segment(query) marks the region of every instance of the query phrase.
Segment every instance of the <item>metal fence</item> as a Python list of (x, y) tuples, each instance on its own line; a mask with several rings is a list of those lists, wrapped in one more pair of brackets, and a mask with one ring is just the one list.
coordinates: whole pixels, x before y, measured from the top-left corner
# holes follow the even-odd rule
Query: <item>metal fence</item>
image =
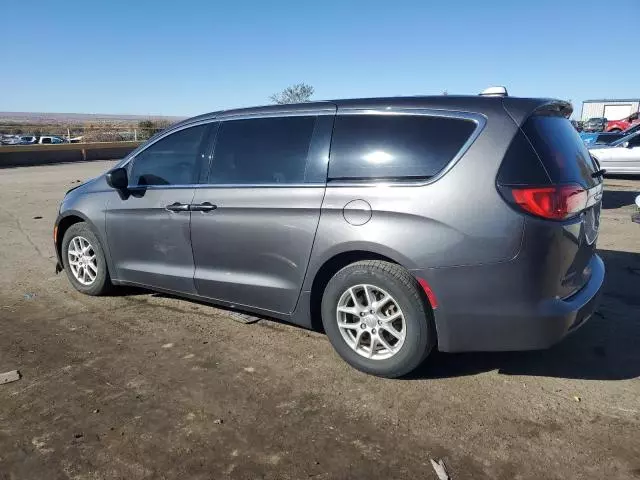
[[(34, 143), (40, 143), (40, 137), (57, 137), (65, 143), (83, 143), (143, 141), (169, 126), (169, 122), (151, 126), (115, 125), (72, 125), (50, 124), (16, 124), (10, 125), (0, 124), (0, 143), (4, 145), (10, 145)], [(35, 142), (29, 137), (36, 137)]]

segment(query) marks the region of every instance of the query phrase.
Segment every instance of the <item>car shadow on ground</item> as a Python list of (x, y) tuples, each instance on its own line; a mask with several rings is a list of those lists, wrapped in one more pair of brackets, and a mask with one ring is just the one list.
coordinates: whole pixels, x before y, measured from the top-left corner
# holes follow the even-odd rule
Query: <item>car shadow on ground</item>
[(635, 204), (635, 199), (640, 193), (632, 190), (628, 191), (620, 190), (608, 190), (604, 192), (602, 200), (602, 209), (614, 209), (623, 207)]
[[(606, 380), (619, 380), (640, 377), (640, 254), (609, 250), (598, 250), (599, 255), (604, 259), (606, 267), (605, 283), (600, 305), (593, 317), (582, 327), (549, 350), (523, 352), (433, 353), (422, 366), (404, 378), (404, 380), (419, 380), (465, 376), (496, 370), (501, 374), (542, 376), (573, 379)], [(133, 287), (122, 287), (114, 290), (114, 294), (120, 296), (150, 296), (160, 298), (171, 298), (211, 307), (206, 301), (187, 300), (178, 296), (162, 293), (156, 293)], [(288, 324), (281, 320), (262, 315), (248, 313), (216, 306), (216, 308), (227, 311), (231, 319), (243, 323), (253, 323), (259, 319)]]
[(606, 267), (605, 285), (600, 305), (595, 314), (584, 326), (558, 344), (548, 350), (523, 352), (446, 354), (437, 352), (407, 378), (412, 379), (427, 379), (466, 376), (494, 370), (507, 375), (528, 375), (575, 379), (602, 380), (619, 380), (640, 377), (640, 254), (600, 249), (599, 254), (604, 260)]

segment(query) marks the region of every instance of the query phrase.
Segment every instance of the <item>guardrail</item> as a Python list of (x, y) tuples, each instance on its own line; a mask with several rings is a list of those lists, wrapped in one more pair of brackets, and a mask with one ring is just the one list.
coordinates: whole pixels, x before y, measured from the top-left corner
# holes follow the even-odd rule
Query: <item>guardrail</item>
[(118, 142), (75, 143), (61, 144), (31, 145), (5, 145), (0, 147), (0, 168), (73, 162), (99, 160), (119, 159), (125, 156), (138, 146), (142, 142), (132, 141)]

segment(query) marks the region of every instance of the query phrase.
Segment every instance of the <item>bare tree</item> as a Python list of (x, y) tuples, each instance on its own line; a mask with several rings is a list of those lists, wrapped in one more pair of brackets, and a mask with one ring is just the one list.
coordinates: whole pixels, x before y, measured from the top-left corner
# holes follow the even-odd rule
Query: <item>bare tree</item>
[(314, 92), (314, 88), (310, 85), (304, 83), (300, 83), (288, 87), (281, 92), (275, 94), (270, 96), (271, 101), (277, 104), (287, 104), (308, 102), (310, 99)]

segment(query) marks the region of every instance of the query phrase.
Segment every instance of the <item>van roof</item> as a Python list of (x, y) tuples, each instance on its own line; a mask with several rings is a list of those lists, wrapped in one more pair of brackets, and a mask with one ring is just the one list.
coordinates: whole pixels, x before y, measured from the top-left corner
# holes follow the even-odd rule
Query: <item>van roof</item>
[(385, 97), (345, 99), (339, 99), (292, 104), (259, 106), (217, 111), (189, 118), (177, 123), (176, 126), (217, 118), (226, 118), (238, 116), (249, 116), (272, 115), (280, 113), (311, 112), (357, 109), (407, 109), (416, 108), (455, 111), (467, 111), (481, 113), (488, 113), (492, 111), (499, 110), (504, 113), (505, 108), (518, 124), (534, 110), (543, 106), (553, 104), (562, 106), (564, 112), (570, 114), (572, 110), (569, 103), (554, 99), (468, 95), (438, 95), (434, 96)]

